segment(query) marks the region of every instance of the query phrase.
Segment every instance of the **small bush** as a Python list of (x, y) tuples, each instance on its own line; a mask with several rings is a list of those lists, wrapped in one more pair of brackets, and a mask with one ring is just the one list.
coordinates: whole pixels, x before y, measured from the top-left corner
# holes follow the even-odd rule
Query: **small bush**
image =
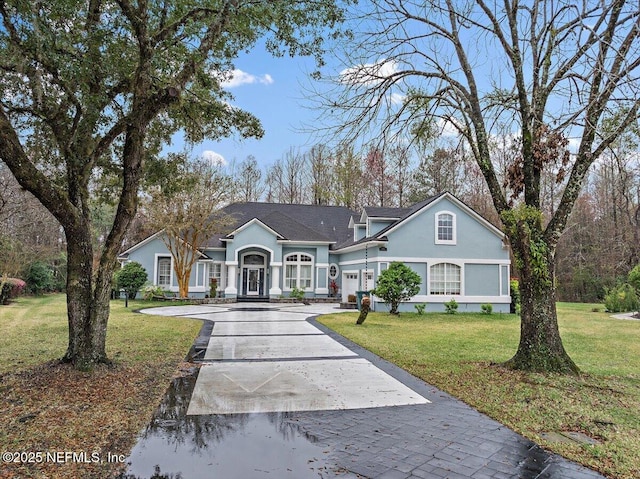
[(492, 304), (487, 303), (481, 305), (481, 312), (484, 314), (491, 315), (493, 311), (493, 309)]
[(4, 305), (8, 304), (9, 300), (15, 298), (20, 295), (25, 290), (26, 284), (23, 280), (16, 278), (0, 278), (0, 305)]
[(49, 292), (55, 290), (54, 272), (51, 266), (40, 261), (36, 261), (30, 265), (27, 271), (26, 280), (29, 292), (36, 296), (40, 296), (45, 292)]
[(117, 290), (124, 290), (130, 299), (134, 299), (142, 286), (147, 282), (148, 276), (146, 271), (140, 263), (136, 262), (130, 262), (126, 264), (114, 274)]
[(448, 314), (456, 314), (458, 309), (459, 305), (455, 300), (453, 297), (449, 302), (445, 302), (444, 304), (445, 308), (445, 312)]
[(151, 301), (154, 297), (158, 297), (163, 296), (164, 292), (161, 286), (147, 284), (141, 290), (144, 301), (145, 300)]
[(521, 297), (519, 287), (519, 283), (518, 279), (512, 278), (510, 281), (510, 294), (511, 298), (510, 311), (511, 314), (519, 314), (520, 312)]
[(304, 290), (297, 288), (293, 288), (291, 292), (290, 293), (290, 297), (298, 300), (302, 300), (303, 299), (305, 294)]
[(427, 304), (417, 304), (413, 306), (415, 308), (418, 315), (422, 315), (425, 313), (426, 305)]
[(616, 313), (617, 312), (626, 312), (638, 310), (639, 306), (638, 297), (632, 285), (625, 283), (614, 288), (607, 290), (605, 297), (605, 307), (607, 311)]

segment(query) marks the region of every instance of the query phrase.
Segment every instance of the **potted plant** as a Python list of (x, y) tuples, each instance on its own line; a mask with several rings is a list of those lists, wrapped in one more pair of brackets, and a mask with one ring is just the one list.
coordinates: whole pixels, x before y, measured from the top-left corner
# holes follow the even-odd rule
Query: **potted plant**
[(329, 287), (330, 291), (330, 296), (332, 297), (336, 297), (338, 292), (339, 287), (335, 280), (331, 280)]

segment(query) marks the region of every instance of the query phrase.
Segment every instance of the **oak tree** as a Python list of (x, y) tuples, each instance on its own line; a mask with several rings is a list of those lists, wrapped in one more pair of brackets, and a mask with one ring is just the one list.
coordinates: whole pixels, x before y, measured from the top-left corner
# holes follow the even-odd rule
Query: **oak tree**
[[(556, 309), (555, 250), (591, 165), (637, 120), (640, 103), (640, 10), (637, 2), (625, 0), (575, 2), (550, 0), (488, 2), (484, 0), (456, 1), (371, 0), (364, 9), (355, 12), (352, 20), (362, 26), (345, 49), (347, 66), (337, 79), (335, 90), (326, 95), (326, 113), (334, 114), (342, 132), (404, 138), (414, 124), (431, 119), (458, 133), (481, 171), (512, 247), (521, 281), (522, 309), (519, 349), (506, 366), (524, 370), (574, 372), (579, 370), (565, 351), (559, 333)], [(490, 145), (498, 125), (509, 124), (517, 151), (505, 176), (501, 176), (492, 161)], [(543, 212), (543, 179), (552, 177), (557, 201)], [(614, 118), (603, 134), (602, 123), (606, 118)], [(615, 117), (607, 115), (613, 111), (625, 112)]]
[[(290, 54), (320, 55), (323, 39), (341, 19), (341, 11), (333, 1), (163, 0), (74, 0), (42, 1), (0, 0), (0, 156), (23, 188), (29, 191), (48, 209), (64, 229), (67, 241), (67, 302), (70, 341), (64, 359), (82, 368), (107, 360), (105, 349), (111, 279), (120, 245), (137, 209), (138, 191), (146, 160), (158, 152), (176, 131), (183, 131), (189, 143), (238, 133), (242, 137), (259, 137), (262, 132), (258, 119), (231, 104), (232, 97), (223, 89), (223, 83), (233, 74), (233, 59), (263, 39), (268, 50), (275, 55)], [(94, 251), (91, 239), (91, 184), (109, 173), (119, 178), (114, 221), (100, 251)]]

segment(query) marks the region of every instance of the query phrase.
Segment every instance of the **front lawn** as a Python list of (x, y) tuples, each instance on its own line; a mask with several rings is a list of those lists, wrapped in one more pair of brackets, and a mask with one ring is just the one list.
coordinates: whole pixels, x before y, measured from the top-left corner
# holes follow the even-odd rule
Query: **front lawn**
[[(131, 301), (127, 310), (123, 301), (112, 301), (107, 338), (107, 351), (114, 365), (96, 367), (92, 373), (77, 372), (71, 366), (58, 364), (56, 360), (65, 354), (68, 336), (65, 295), (50, 295), (38, 298), (22, 298), (7, 306), (0, 306), (0, 452), (27, 452), (35, 455), (23, 457), (41, 464), (14, 464), (0, 463), (0, 478), (104, 478), (119, 467), (117, 460), (110, 463), (106, 459), (122, 455), (127, 456), (138, 434), (149, 421), (169, 383), (184, 358), (200, 328), (202, 322), (185, 319), (134, 314), (133, 309), (167, 304)], [(58, 454), (48, 458), (45, 453)], [(76, 453), (75, 457), (63, 453)]]
[[(383, 313), (370, 313), (364, 325), (356, 326), (357, 313), (324, 315), (319, 320), (339, 333), (433, 385), (453, 395), (547, 448), (614, 478), (633, 479), (640, 477), (640, 321), (614, 320), (607, 313), (591, 311), (599, 305), (560, 303), (558, 307), (560, 328), (566, 349), (583, 372), (581, 377), (519, 373), (492, 366), (491, 363), (505, 361), (515, 353), (519, 337), (519, 318), (514, 315), (448, 314), (402, 314), (398, 317)], [(601, 441), (603, 445), (591, 446), (553, 443), (543, 440), (540, 434), (548, 431), (579, 431)]]

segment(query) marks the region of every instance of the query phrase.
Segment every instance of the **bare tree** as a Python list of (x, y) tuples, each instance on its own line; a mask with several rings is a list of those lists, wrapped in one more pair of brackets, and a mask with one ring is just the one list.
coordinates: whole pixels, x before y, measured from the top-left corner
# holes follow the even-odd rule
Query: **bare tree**
[[(355, 19), (364, 27), (347, 49), (347, 64), (327, 102), (327, 114), (336, 114), (342, 132), (371, 135), (371, 127), (388, 135), (403, 135), (421, 118), (435, 118), (448, 124), (463, 137), (486, 182), (511, 244), (521, 278), (522, 310), (520, 343), (515, 356), (505, 364), (516, 369), (547, 371), (575, 372), (579, 370), (565, 351), (559, 334), (556, 309), (555, 250), (591, 165), (637, 119), (640, 102), (640, 10), (637, 2), (618, 0), (607, 2), (588, 0), (580, 3), (542, 0), (491, 3), (481, 0), (466, 2), (443, 1), (371, 0)], [(512, 133), (520, 137), (518, 151), (507, 173), (506, 186), (501, 182), (491, 158), (490, 140), (497, 124), (510, 121)], [(560, 198), (547, 220), (542, 217), (542, 176), (554, 171)], [(625, 111), (603, 135), (600, 127), (608, 112), (619, 109)], [(577, 137), (576, 153), (571, 156), (567, 150), (568, 137)]]
[(309, 174), (308, 182), (311, 193), (311, 204), (326, 205), (330, 204), (331, 198), (331, 188), (333, 176), (333, 165), (331, 161), (331, 151), (324, 145), (316, 145), (311, 148), (307, 155), (308, 157), (307, 161)]
[(153, 191), (151, 200), (147, 206), (151, 224), (158, 230), (164, 232), (162, 239), (173, 258), (174, 269), (181, 297), (187, 297), (191, 272), (193, 266), (200, 256), (198, 249), (206, 244), (207, 240), (216, 233), (224, 234), (235, 219), (221, 210), (227, 204), (232, 185), (231, 179), (221, 173), (220, 167), (205, 161), (185, 162), (185, 170), (181, 172), (179, 185), (172, 184), (170, 189), (158, 187)]
[(234, 176), (236, 188), (235, 195), (235, 199), (242, 202), (258, 202), (265, 190), (265, 186), (262, 179), (262, 172), (255, 157), (251, 155), (240, 163), (238, 172)]

